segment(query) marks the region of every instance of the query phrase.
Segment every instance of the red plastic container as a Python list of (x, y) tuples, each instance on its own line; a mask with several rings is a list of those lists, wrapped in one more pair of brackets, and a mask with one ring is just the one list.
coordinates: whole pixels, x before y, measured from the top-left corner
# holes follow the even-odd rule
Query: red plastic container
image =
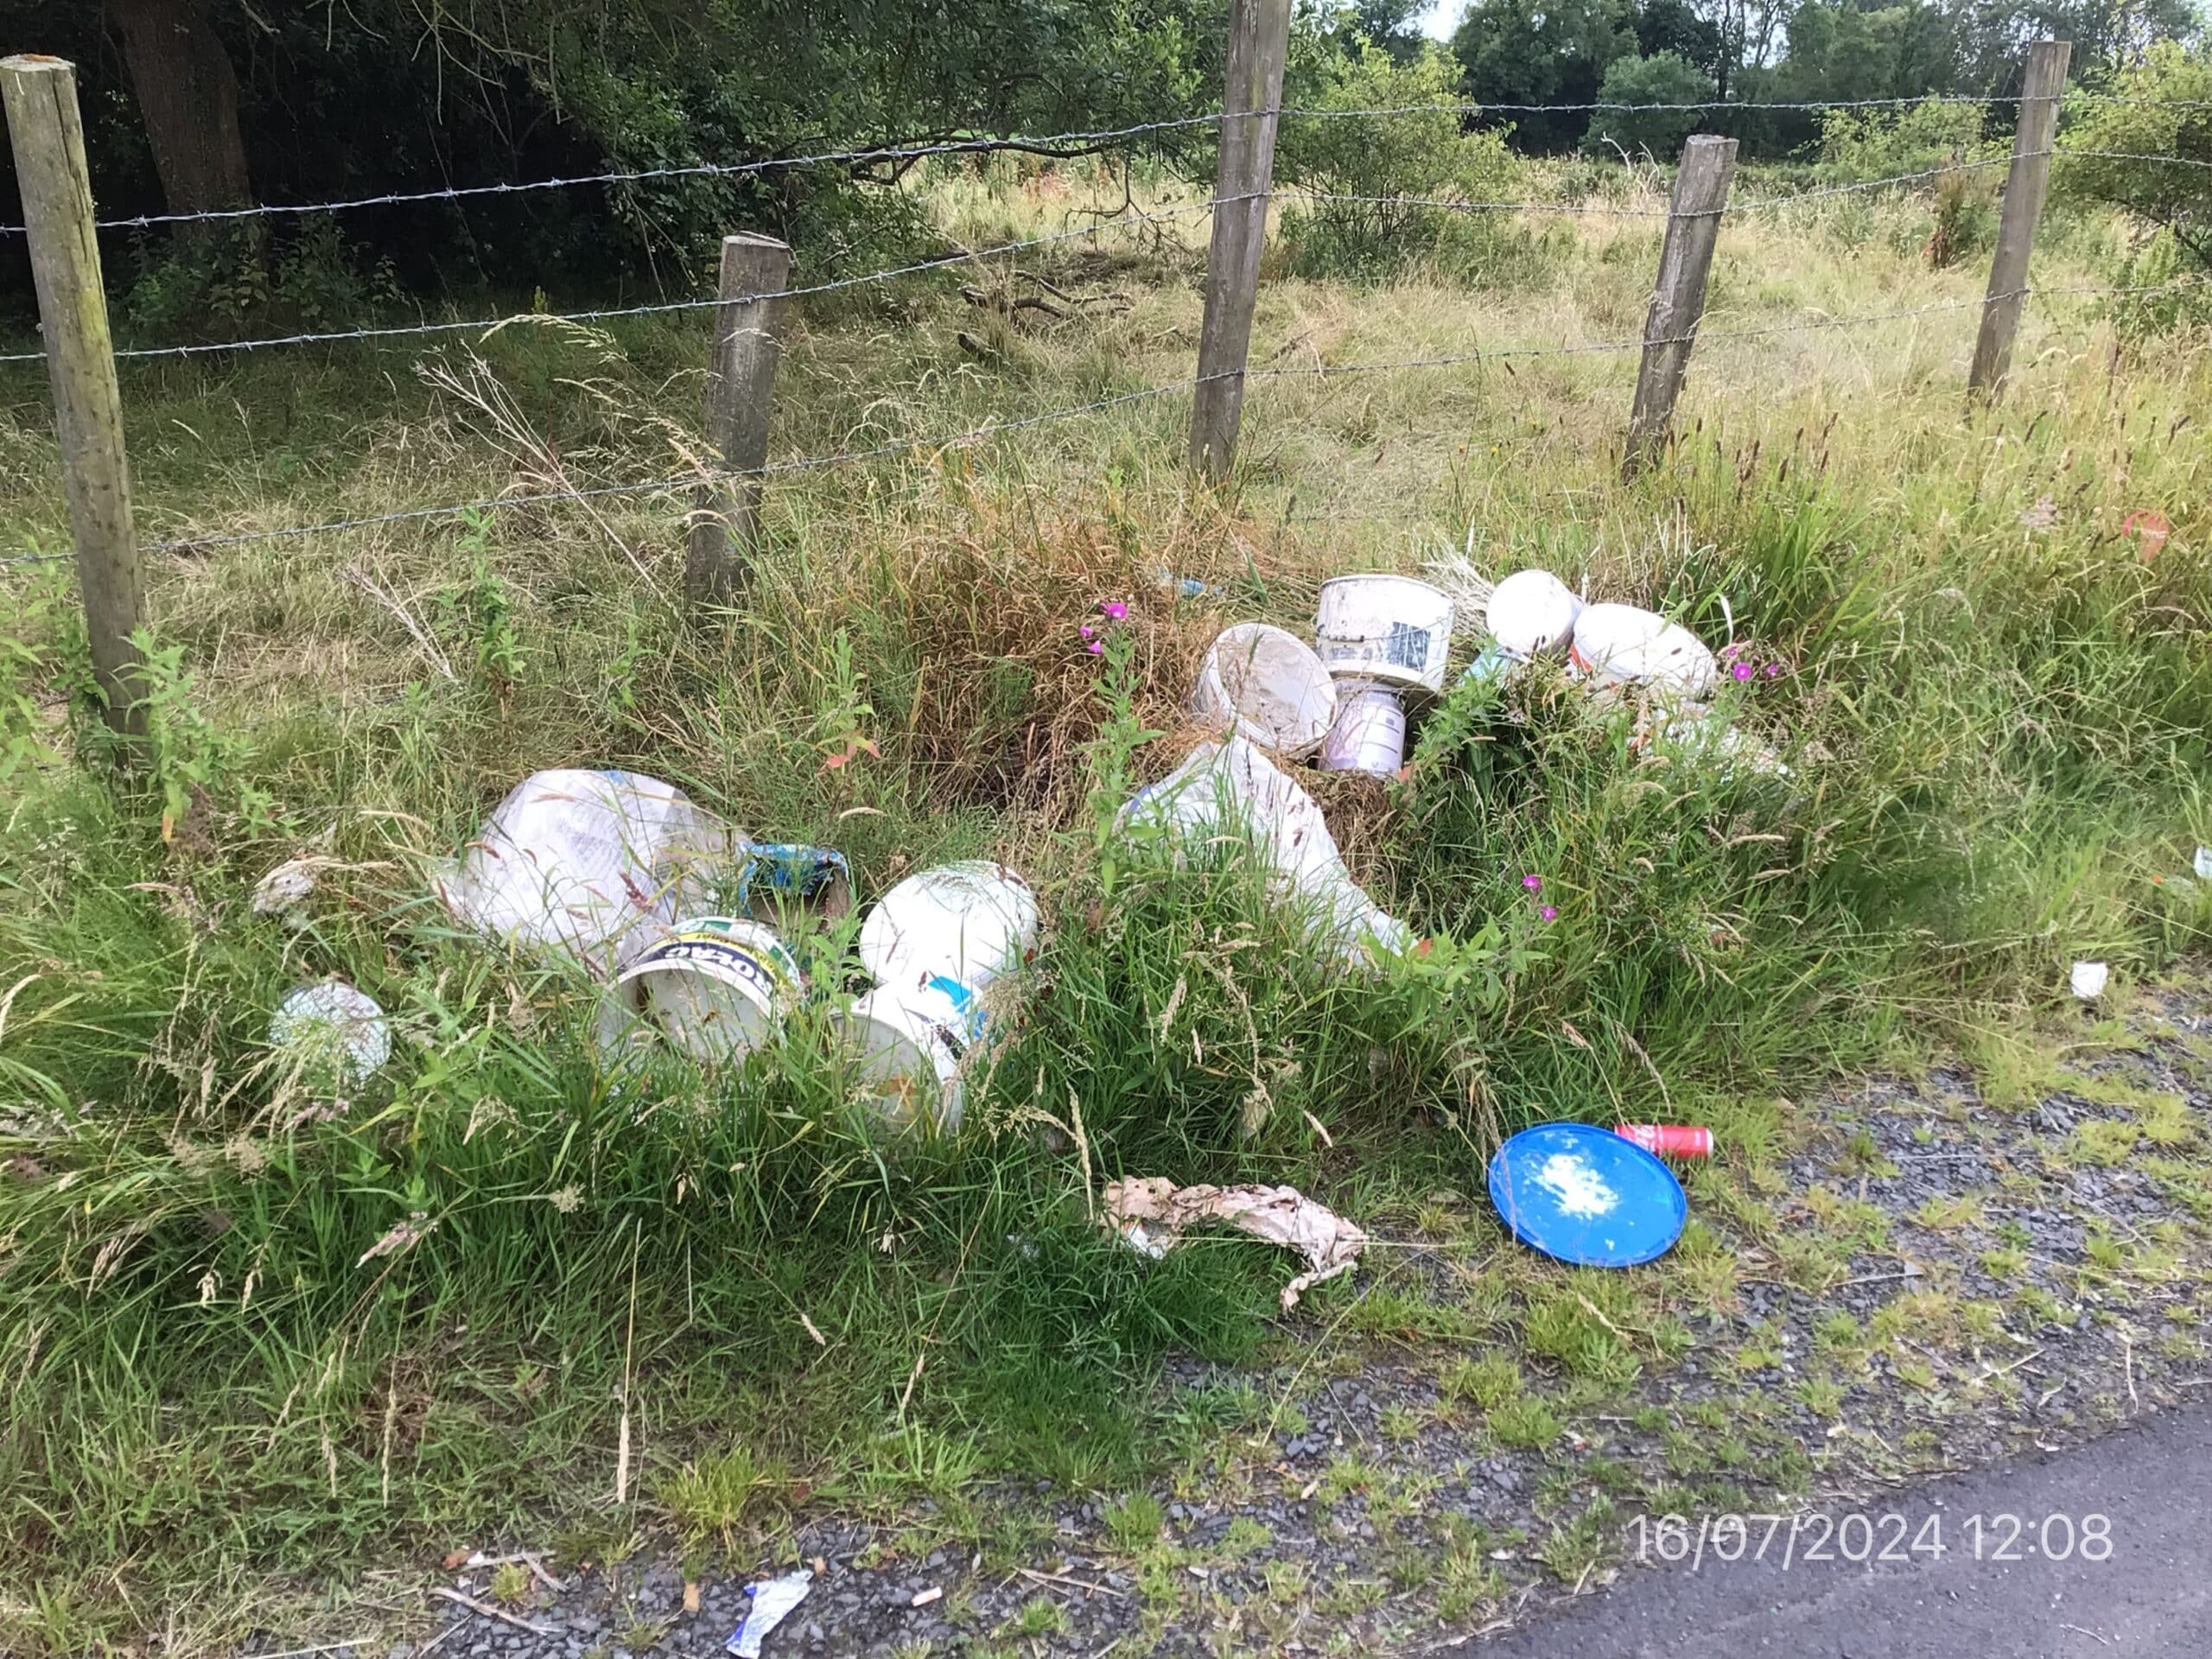
[(1656, 1154), (1665, 1157), (1702, 1159), (1712, 1156), (1713, 1141), (1711, 1129), (1702, 1126), (1647, 1124), (1621, 1124), (1615, 1126), (1615, 1133)]

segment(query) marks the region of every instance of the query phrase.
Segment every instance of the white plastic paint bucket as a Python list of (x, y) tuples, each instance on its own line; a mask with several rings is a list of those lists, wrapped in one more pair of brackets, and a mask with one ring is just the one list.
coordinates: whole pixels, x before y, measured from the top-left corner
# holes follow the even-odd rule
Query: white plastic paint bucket
[(838, 1019), (841, 1029), (852, 1049), (866, 1089), (886, 1117), (902, 1126), (917, 1123), (934, 1100), (936, 1122), (944, 1133), (957, 1129), (963, 1104), (963, 1062), (983, 1038), (986, 1018), (980, 999), (949, 980), (915, 989), (880, 988), (861, 996)]
[(391, 1046), (390, 1021), (378, 1003), (342, 980), (332, 979), (299, 987), (286, 997), (271, 1019), (269, 1043), (295, 1063), (313, 1086), (342, 1092), (365, 1081), (388, 1061)]
[(1552, 573), (1532, 568), (1514, 573), (1497, 582), (1486, 605), (1486, 620), (1492, 637), (1510, 657), (1532, 658), (1569, 644), (1583, 606), (1578, 596)]
[(681, 1049), (704, 1065), (728, 1061), (767, 1041), (800, 994), (804, 982), (796, 960), (772, 929), (757, 922), (725, 917), (707, 917), (677, 922), (671, 937), (644, 951), (617, 981), (618, 994), (628, 997)]
[(1322, 584), (1315, 622), (1319, 655), (1332, 674), (1338, 677), (1378, 681), (1406, 690), (1438, 694), (1442, 690), (1452, 624), (1452, 603), (1447, 595), (1426, 582), (1398, 575), (1369, 575), (1336, 578)]
[(1671, 696), (1697, 698), (1709, 696), (1717, 682), (1718, 666), (1713, 653), (1694, 634), (1653, 613), (1633, 606), (1604, 603), (1586, 607), (1575, 623), (1571, 659), (1573, 667), (1601, 690), (1634, 684)]
[(1039, 912), (1034, 893), (1020, 876), (1000, 862), (981, 860), (962, 861), (924, 870), (895, 886), (876, 906), (863, 923), (858, 946), (859, 957), (872, 976), (895, 990), (919, 990), (932, 978), (944, 978), (975, 994), (1026, 959), (1037, 943)]
[(1403, 764), (1407, 723), (1402, 696), (1393, 687), (1374, 682), (1347, 680), (1340, 687), (1338, 712), (1322, 747), (1319, 765), (1324, 771), (1359, 771), (1386, 778), (1395, 776)]
[(1337, 712), (1338, 691), (1329, 671), (1315, 652), (1287, 631), (1266, 624), (1247, 623), (1232, 626), (1217, 636), (1205, 657), (1191, 704), (1194, 714), (1218, 732), (1243, 737), (1287, 758), (1303, 758), (1319, 746)]

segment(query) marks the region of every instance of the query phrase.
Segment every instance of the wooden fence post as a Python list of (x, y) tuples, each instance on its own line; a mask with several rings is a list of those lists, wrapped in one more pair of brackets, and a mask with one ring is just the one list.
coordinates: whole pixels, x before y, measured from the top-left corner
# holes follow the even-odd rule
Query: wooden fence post
[(1219, 156), (1190, 445), (1190, 463), (1211, 481), (1225, 479), (1234, 461), (1259, 271), (1267, 222), (1291, 11), (1290, 0), (1233, 0), (1219, 139)]
[(137, 673), (142, 659), (132, 637), (143, 621), (143, 582), (133, 524), (120, 404), (73, 65), (59, 59), (28, 54), (0, 59), (0, 85), (18, 181), (50, 383), (93, 674), (109, 727), (130, 738), (143, 736), (145, 722)]
[(1688, 138), (1675, 181), (1656, 280), (1649, 311), (1623, 468), (1624, 479), (1633, 479), (1665, 443), (1702, 315), (1713, 257), (1736, 159), (1738, 140), (1699, 134)]
[(2047, 192), (2059, 109), (2070, 54), (2070, 43), (2047, 40), (2031, 44), (2025, 69), (2014, 148), (2004, 194), (1996, 250), (1969, 377), (1969, 401), (1993, 401), (2001, 391), (2007, 372), (2018, 323), (2024, 304), (2034, 236)]
[(762, 474), (766, 461), (772, 397), (792, 257), (786, 243), (758, 234), (734, 234), (723, 240), (715, 322), (706, 392), (706, 432), (728, 474), (705, 487), (688, 537), (685, 595), (694, 608), (728, 603), (742, 582), (758, 549)]

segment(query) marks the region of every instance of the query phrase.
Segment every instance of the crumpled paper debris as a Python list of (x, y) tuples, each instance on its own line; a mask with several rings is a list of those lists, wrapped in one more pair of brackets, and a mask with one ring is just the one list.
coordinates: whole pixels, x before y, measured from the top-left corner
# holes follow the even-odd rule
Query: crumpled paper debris
[(1109, 1184), (1103, 1193), (1101, 1220), (1137, 1249), (1157, 1258), (1180, 1243), (1185, 1229), (1202, 1221), (1219, 1221), (1259, 1238), (1296, 1250), (1306, 1257), (1311, 1268), (1283, 1287), (1281, 1304), (1287, 1313), (1295, 1307), (1304, 1290), (1351, 1271), (1370, 1238), (1361, 1229), (1289, 1186), (1196, 1185), (1180, 1188), (1166, 1178), (1138, 1178)]
[(725, 1643), (725, 1651), (741, 1659), (760, 1659), (764, 1640), (808, 1595), (814, 1574), (810, 1568), (802, 1567), (784, 1575), (748, 1586), (749, 1607), (743, 1623)]
[(2078, 998), (2085, 1001), (2093, 1000), (2101, 995), (2106, 989), (2108, 980), (2108, 964), (2099, 961), (2078, 961), (2073, 963), (2069, 976), (2069, 982), (2073, 994)]

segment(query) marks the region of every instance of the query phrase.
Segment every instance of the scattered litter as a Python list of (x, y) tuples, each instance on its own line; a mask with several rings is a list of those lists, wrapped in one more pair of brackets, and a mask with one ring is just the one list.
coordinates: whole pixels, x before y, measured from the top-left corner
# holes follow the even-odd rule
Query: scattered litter
[(2212, 880), (2212, 849), (2200, 844), (2196, 849), (2193, 863), (2194, 873), (2200, 879)]
[(2128, 512), (2123, 519), (2122, 536), (2137, 541), (2139, 557), (2145, 563), (2152, 561), (2166, 543), (2171, 534), (2171, 523), (2164, 514), (2150, 509), (2136, 509)]
[(1665, 696), (1700, 699), (1711, 696), (1719, 677), (1715, 655), (1694, 633), (1654, 613), (1627, 604), (1600, 603), (1584, 607), (1574, 624), (1570, 663), (1575, 671), (1603, 691), (1631, 685)]
[(342, 1091), (358, 1086), (384, 1066), (391, 1056), (391, 1037), (389, 1019), (376, 1001), (345, 981), (331, 979), (298, 988), (288, 995), (271, 1018), (270, 1046), (296, 1058), (310, 1085)]
[(1656, 1124), (1617, 1124), (1613, 1133), (1656, 1155), (1690, 1159), (1710, 1158), (1713, 1148), (1713, 1131), (1705, 1126)]
[(839, 1026), (858, 1052), (861, 1069), (888, 1117), (909, 1124), (933, 1091), (939, 1128), (954, 1131), (961, 1120), (965, 1070), (983, 1048), (987, 1028), (1007, 1014), (1010, 991), (997, 988), (1036, 949), (1040, 917), (1034, 893), (1014, 871), (991, 861), (967, 861), (923, 871), (899, 884), (877, 904), (862, 925), (858, 949), (861, 962), (880, 982), (840, 1016)]
[(1313, 919), (1344, 961), (1356, 964), (1373, 950), (1399, 951), (1410, 941), (1405, 925), (1380, 909), (1351, 878), (1318, 804), (1255, 745), (1238, 738), (1199, 745), (1168, 777), (1139, 791), (1122, 809), (1117, 823), (1124, 829), (1148, 830), (1179, 839), (1248, 829), (1255, 847), (1273, 865), (1282, 895), (1313, 910)]
[(1338, 577), (1322, 584), (1315, 628), (1319, 658), (1333, 676), (1386, 683), (1416, 693), (1441, 694), (1454, 616), (1452, 601), (1440, 589), (1410, 577), (1379, 574)]
[(1186, 1229), (1202, 1221), (1220, 1221), (1255, 1236), (1300, 1252), (1309, 1262), (1309, 1270), (1292, 1280), (1281, 1294), (1284, 1312), (1294, 1310), (1305, 1289), (1352, 1271), (1369, 1236), (1360, 1229), (1288, 1186), (1200, 1185), (1180, 1188), (1165, 1178), (1141, 1178), (1110, 1183), (1103, 1192), (1101, 1221), (1141, 1252), (1157, 1258), (1177, 1245)]
[(1624, 1268), (1656, 1260), (1674, 1245), (1687, 1222), (1687, 1199), (1679, 1181), (1659, 1159), (1633, 1139), (1587, 1124), (1555, 1122), (1524, 1130), (1506, 1141), (1490, 1162), (1488, 1176), (1491, 1199), (1510, 1231), (1524, 1244), (1561, 1261), (1587, 1266)]
[(667, 936), (679, 915), (697, 914), (712, 907), (711, 883), (737, 863), (742, 840), (728, 824), (697, 807), (675, 786), (635, 772), (553, 770), (532, 774), (508, 794), (457, 861), (437, 872), (434, 886), (457, 923), (514, 943), (567, 951), (603, 978), (611, 978), (647, 947)]
[(1244, 737), (1288, 759), (1303, 758), (1320, 745), (1338, 712), (1338, 687), (1316, 652), (1287, 631), (1264, 624), (1243, 622), (1223, 631), (1204, 658), (1192, 702), (1192, 713), (1217, 733)]
[(1485, 616), (1492, 639), (1509, 658), (1534, 658), (1567, 644), (1573, 637), (1576, 623), (1583, 609), (1582, 601), (1565, 583), (1548, 571), (1530, 568), (1509, 575), (1498, 582), (1488, 600)]
[(1385, 778), (1395, 777), (1403, 765), (1408, 717), (1399, 692), (1389, 685), (1376, 682), (1347, 678), (1339, 683), (1338, 712), (1320, 749), (1319, 766), (1323, 771), (1359, 771)]
[(266, 873), (256, 887), (251, 903), (252, 914), (267, 915), (295, 911), (310, 894), (326, 860), (311, 856), (286, 861)]
[(1154, 582), (1160, 587), (1173, 588), (1181, 599), (1193, 599), (1211, 595), (1220, 591), (1216, 586), (1196, 578), (1179, 575), (1164, 565), (1154, 567), (1153, 575)]
[(760, 1659), (765, 1638), (808, 1596), (815, 1574), (810, 1567), (802, 1567), (781, 1576), (749, 1586), (747, 1592), (751, 1602), (743, 1622), (725, 1643), (725, 1651), (741, 1659)]
[(2072, 992), (2078, 998), (2085, 1001), (2093, 1000), (2101, 995), (2106, 989), (2108, 979), (2108, 964), (2103, 962), (2093, 961), (2077, 961), (2072, 964), (2069, 979)]
[(617, 1002), (651, 1019), (677, 1046), (703, 1065), (729, 1062), (767, 1041), (804, 991), (798, 962), (773, 930), (759, 922), (728, 917), (704, 917), (675, 923), (671, 936), (646, 948), (620, 976), (614, 989)]
[(1773, 750), (1721, 718), (1708, 704), (1686, 698), (1665, 702), (1658, 710), (1640, 710), (1629, 744), (1637, 753), (1669, 752), (1688, 760), (1715, 761), (1724, 771), (1740, 763), (1759, 776), (1788, 779), (1791, 770)]
[(824, 918), (834, 918), (849, 913), (851, 906), (850, 868), (842, 853), (804, 844), (751, 842), (744, 844), (737, 879), (735, 906), (740, 916), (759, 919), (756, 903), (764, 903), (774, 909), (772, 919), (781, 921), (794, 905), (807, 905)]
[(910, 1599), (909, 1605), (917, 1608), (932, 1604), (942, 1598), (944, 1592), (942, 1586), (931, 1586), (917, 1593)]

